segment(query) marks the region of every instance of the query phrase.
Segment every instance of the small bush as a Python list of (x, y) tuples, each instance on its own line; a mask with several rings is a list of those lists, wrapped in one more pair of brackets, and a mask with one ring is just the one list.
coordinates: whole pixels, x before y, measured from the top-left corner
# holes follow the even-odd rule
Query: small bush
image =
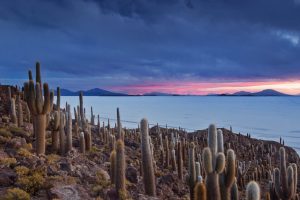
[(30, 195), (28, 193), (21, 189), (17, 188), (11, 188), (13, 189), (8, 189), (4, 197), (4, 200), (30, 200)]
[(10, 127), (9, 128), (10, 132), (14, 135), (16, 136), (25, 137), (29, 137), (30, 135), (30, 133), (22, 129), (22, 128), (12, 126)]
[(17, 183), (20, 187), (26, 191), (31, 194), (35, 194), (36, 192), (42, 188), (45, 182), (45, 178), (40, 173), (36, 172), (35, 172), (31, 175), (27, 176), (22, 176), (18, 178)]
[(20, 148), (17, 152), (18, 155), (26, 158), (31, 158), (32, 157), (32, 153), (26, 149), (24, 148)]
[(28, 170), (30, 169), (24, 166), (18, 166), (14, 168), (16, 169), (15, 170), (18, 176), (23, 176), (28, 175), (30, 170)]
[(11, 131), (10, 133), (8, 130), (7, 130), (3, 128), (0, 128), (0, 136), (2, 136), (6, 138), (8, 138), (12, 137)]
[(47, 163), (51, 165), (57, 163), (57, 160), (58, 162), (60, 158), (61, 157), (56, 154), (49, 154), (51, 155), (47, 155)]
[(0, 165), (4, 165), (5, 166), (10, 167), (14, 166), (17, 162), (18, 161), (14, 158), (0, 158)]

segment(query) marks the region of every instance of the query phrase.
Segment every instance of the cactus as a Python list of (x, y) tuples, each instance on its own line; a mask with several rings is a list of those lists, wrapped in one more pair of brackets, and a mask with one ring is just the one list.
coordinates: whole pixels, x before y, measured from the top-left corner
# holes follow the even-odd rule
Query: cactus
[(125, 163), (125, 150), (123, 141), (120, 139), (118, 139), (116, 143), (116, 159), (115, 176), (115, 180), (116, 192), (117, 190), (119, 197), (122, 193), (126, 192), (125, 183)]
[(190, 144), (189, 153), (189, 166), (188, 171), (189, 175), (189, 179), (188, 183), (190, 188), (190, 199), (194, 199), (194, 189), (196, 182), (197, 177), (196, 176), (195, 158), (195, 146), (193, 142)]
[(122, 132), (122, 126), (120, 118), (120, 115), (119, 108), (117, 108), (117, 135), (116, 139), (120, 139), (120, 137), (123, 141), (124, 140)]
[(17, 125), (17, 119), (16, 110), (16, 106), (15, 99), (13, 98), (11, 98), (10, 105), (10, 112), (11, 122), (15, 125)]
[(235, 178), (234, 182), (231, 188), (231, 199), (234, 200), (239, 200), (239, 194), (237, 182), (236, 178)]
[(17, 120), (18, 124), (18, 128), (19, 127), (23, 126), (23, 112), (21, 98), (19, 94), (17, 97), (18, 112), (18, 122)]
[(141, 123), (141, 144), (142, 164), (143, 178), (145, 193), (150, 196), (156, 196), (156, 189), (154, 171), (153, 163), (153, 159), (151, 153), (149, 141), (148, 124), (148, 123), (147, 119), (142, 119), (140, 125)]
[(80, 91), (79, 99), (80, 103), (80, 111), (81, 125), (80, 125), (82, 128), (85, 123), (84, 111), (83, 104), (83, 93), (84, 92)]
[(59, 111), (60, 111), (60, 100), (61, 94), (60, 87), (57, 87), (57, 93), (56, 97), (57, 95), (56, 104), (56, 110)]
[(67, 113), (66, 117), (67, 115), (66, 126), (67, 131), (66, 146), (66, 151), (68, 152), (72, 150), (72, 117), (70, 105), (67, 105)]
[(217, 130), (215, 126), (216, 125), (210, 125), (208, 131), (208, 147), (204, 148), (203, 153), (203, 163), (206, 175), (207, 198), (210, 199), (220, 200), (221, 199), (219, 183), (219, 176), (223, 171), (225, 167), (225, 158), (224, 153), (220, 152), (218, 152), (217, 135)]
[(28, 70), (28, 76), (29, 80), (33, 80), (32, 71), (30, 70)]
[(84, 132), (85, 144), (86, 142), (85, 146), (87, 151), (90, 151), (92, 146), (91, 129), (90, 124), (89, 126), (88, 122), (85, 122), (85, 126), (84, 124), (85, 127)]
[[(295, 177), (295, 174), (297, 174), (297, 167), (293, 167), (293, 165), (290, 165), (287, 169), (286, 166), (286, 156), (285, 149), (284, 147), (280, 147), (279, 151), (280, 161), (280, 170), (277, 168), (275, 168), (274, 173), (275, 190), (278, 198), (280, 198), (283, 200), (288, 200), (294, 198), (296, 194), (296, 189), (295, 187), (297, 183), (297, 177)], [(296, 169), (295, 173), (294, 169)]]
[[(219, 175), (220, 181), (219, 179), (221, 194), (221, 199), (224, 200), (230, 200), (231, 198), (231, 188), (234, 182), (235, 178), (236, 168), (235, 164), (236, 162), (235, 157), (236, 157), (234, 152), (232, 149), (228, 149), (230, 150), (227, 150), (226, 167), (224, 171)], [(223, 135), (222, 130), (218, 130), (217, 134), (218, 134), (217, 138), (218, 142), (218, 152), (219, 152), (223, 153), (224, 149), (223, 139)]]
[(91, 125), (95, 125), (95, 119), (94, 121), (95, 117), (95, 116), (93, 112), (93, 108), (91, 105)]
[(65, 139), (65, 129), (64, 131), (65, 126), (65, 122), (66, 122), (64, 113), (61, 110), (60, 114), (60, 118), (59, 131), (60, 140), (59, 138), (60, 142), (60, 154), (63, 156), (65, 153), (65, 147), (66, 146), (65, 142), (66, 144)]
[(111, 183), (114, 184), (115, 184), (115, 180), (116, 176), (115, 177), (116, 169), (116, 152), (117, 151), (113, 150), (110, 155), (110, 175)]
[(207, 198), (207, 192), (206, 187), (204, 183), (198, 182), (195, 187), (194, 190), (194, 200), (206, 200)]
[(165, 140), (166, 152), (166, 157), (165, 162), (166, 160), (165, 167), (168, 168), (169, 168), (170, 163), (170, 159), (169, 146), (168, 138), (169, 137), (165, 136)]
[(196, 176), (197, 183), (200, 179), (202, 179), (201, 173), (201, 169), (200, 162), (195, 162)]
[(178, 168), (177, 166), (178, 172), (178, 177), (181, 181), (183, 178), (183, 167), (182, 152), (182, 146), (180, 140), (177, 144), (177, 162)]
[(86, 147), (85, 146), (85, 141), (84, 134), (82, 131), (80, 134), (80, 152), (84, 154), (85, 154)]
[(33, 81), (29, 81), (29, 93), (27, 98), (26, 96), (28, 106), (30, 110), (30, 111), (34, 117), (34, 130), (36, 138), (36, 150), (37, 154), (45, 154), (45, 150), (46, 148), (45, 144), (46, 124), (46, 115), (49, 114), (51, 108), (51, 104), (50, 93), (47, 83), (44, 83), (44, 97), (43, 99), (41, 87), (39, 82), (37, 82), (35, 87)]
[(246, 188), (246, 200), (260, 200), (261, 198), (260, 190), (259, 185), (254, 181), (250, 181), (252, 182), (249, 182)]
[(59, 135), (60, 119), (60, 111), (55, 111), (54, 114), (53, 126), (52, 133), (52, 150), (53, 152), (57, 152), (59, 149)]
[(174, 172), (175, 170), (176, 172), (177, 168), (176, 164), (177, 166), (176, 161), (176, 154), (175, 149), (172, 149), (171, 154), (171, 158), (172, 168)]

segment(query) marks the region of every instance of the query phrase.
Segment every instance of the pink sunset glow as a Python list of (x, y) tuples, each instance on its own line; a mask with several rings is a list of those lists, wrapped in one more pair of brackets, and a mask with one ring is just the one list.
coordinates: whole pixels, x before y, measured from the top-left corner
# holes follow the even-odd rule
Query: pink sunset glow
[(166, 82), (142, 84), (135, 85), (119, 86), (109, 88), (115, 90), (125, 92), (132, 95), (148, 93), (152, 92), (156, 92), (176, 94), (187, 95), (200, 95), (213, 94), (232, 93), (236, 92), (241, 91), (255, 92), (267, 89), (273, 89), (284, 93), (293, 95), (300, 94), (300, 81), (285, 81), (281, 82), (277, 81), (271, 81), (249, 82), (224, 82), (220, 83), (206, 82), (189, 82), (174, 81), (170, 82)]

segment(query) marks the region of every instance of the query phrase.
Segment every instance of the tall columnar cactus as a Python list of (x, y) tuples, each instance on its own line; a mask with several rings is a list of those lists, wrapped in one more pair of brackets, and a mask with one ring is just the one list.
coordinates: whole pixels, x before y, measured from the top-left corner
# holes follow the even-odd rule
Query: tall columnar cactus
[(116, 152), (117, 151), (113, 150), (110, 155), (110, 175), (111, 183), (114, 184), (115, 184), (115, 182), (116, 174), (115, 176), (116, 170)]
[(252, 182), (249, 182), (246, 188), (246, 200), (259, 200), (261, 199), (260, 188), (258, 184), (254, 181), (250, 181)]
[(85, 144), (86, 148), (86, 150), (89, 151), (91, 150), (92, 144), (92, 138), (91, 131), (91, 127), (88, 123), (87, 120), (84, 125), (85, 129), (84, 127), (84, 134), (86, 146)]
[(67, 115), (66, 126), (67, 126), (66, 129), (67, 133), (66, 144), (66, 151), (68, 152), (72, 150), (72, 117), (70, 105), (67, 105), (67, 110), (66, 117)]
[(166, 161), (165, 166), (167, 168), (169, 168), (170, 162), (169, 144), (167, 134), (165, 137), (165, 138), (166, 153), (164, 154), (166, 154), (165, 157), (166, 155), (165, 163)]
[(218, 154), (217, 134), (217, 130), (215, 126), (216, 125), (210, 125), (208, 131), (208, 145), (209, 147), (204, 148), (203, 153), (203, 163), (206, 175), (207, 199), (212, 199), (219, 200), (221, 199), (221, 195), (219, 184), (219, 176), (223, 171), (225, 167), (225, 158), (224, 153), (220, 152)]
[(199, 182), (202, 178), (201, 173), (201, 169), (200, 162), (195, 162), (196, 176), (196, 181)]
[(60, 87), (57, 87), (57, 92), (56, 97), (57, 95), (56, 104), (56, 110), (59, 111), (60, 111), (60, 102), (61, 94)]
[(10, 102), (12, 99), (11, 86), (8, 86), (8, 96)]
[(231, 200), (239, 200), (239, 193), (238, 189), (237, 180), (235, 179), (234, 183), (231, 188)]
[(24, 126), (23, 125), (23, 110), (22, 103), (20, 95), (17, 95), (17, 99), (18, 111), (18, 127)]
[(177, 156), (178, 174), (179, 179), (182, 180), (183, 178), (183, 167), (182, 152), (182, 146), (180, 140), (177, 144)]
[(195, 158), (195, 146), (193, 142), (190, 144), (189, 151), (189, 159), (188, 178), (188, 182), (190, 189), (190, 199), (194, 199), (194, 189), (196, 182), (197, 178), (196, 175)]
[(65, 130), (65, 124), (66, 122), (65, 115), (61, 110), (60, 115), (60, 121), (59, 128), (60, 144), (60, 154), (63, 156), (65, 153), (66, 149), (65, 145), (66, 147)]
[(171, 158), (172, 168), (174, 172), (175, 170), (176, 172), (177, 168), (176, 164), (177, 166), (176, 161), (176, 154), (175, 149), (172, 149), (171, 154)]
[(79, 138), (80, 136), (80, 152), (83, 154), (85, 154), (86, 149), (85, 145), (85, 141), (84, 134), (85, 133), (81, 132)]
[(95, 125), (95, 116), (93, 112), (93, 108), (91, 105), (91, 125)]
[(142, 159), (142, 163), (143, 179), (145, 192), (146, 194), (152, 196), (156, 196), (156, 188), (154, 170), (153, 163), (153, 159), (151, 153), (149, 141), (148, 124), (148, 123), (147, 119), (142, 119), (141, 122), (141, 147)]
[[(227, 152), (226, 165), (226, 167), (224, 171), (219, 175), (220, 179), (219, 182), (220, 180), (221, 198), (223, 200), (231, 200), (231, 188), (235, 180), (236, 166), (236, 157), (234, 151), (231, 149), (230, 148)], [(223, 135), (222, 130), (218, 130), (217, 134), (218, 152), (224, 153)]]
[[(36, 150), (37, 154), (45, 154), (46, 144), (45, 146), (46, 124), (46, 115), (49, 114), (51, 107), (51, 101), (49, 88), (47, 83), (44, 83), (44, 97), (43, 99), (42, 90), (40, 84), (41, 83), (37, 81), (36, 85), (35, 86), (33, 80), (29, 81), (29, 90), (27, 98), (26, 96), (28, 106), (34, 118), (34, 129), (36, 140)], [(40, 72), (39, 67), (39, 65), (37, 65), (37, 73)], [(36, 77), (40, 77), (40, 73), (39, 76)], [(40, 78), (39, 81), (41, 80)]]
[(10, 112), (11, 122), (15, 125), (17, 125), (17, 121), (16, 108), (16, 103), (14, 98), (11, 98), (10, 105)]
[(51, 135), (52, 133), (52, 151), (54, 152), (58, 152), (59, 148), (59, 135), (60, 119), (60, 111), (55, 111), (54, 114), (53, 127)]
[(207, 192), (206, 187), (204, 183), (198, 182), (195, 187), (194, 190), (194, 200), (206, 200), (207, 198)]
[(125, 167), (126, 169), (125, 162), (125, 149), (123, 141), (120, 139), (118, 139), (116, 143), (116, 163), (115, 171), (116, 169), (115, 176), (115, 182), (116, 190), (118, 193), (118, 195), (126, 193), (125, 180)]
[(100, 117), (98, 113), (97, 119), (98, 117), (97, 122), (97, 128), (98, 134), (100, 137), (101, 139), (101, 128)]
[[(295, 197), (297, 188), (297, 176), (295, 176), (297, 173), (297, 167), (294, 166), (296, 165), (290, 165), (287, 169), (286, 166), (286, 156), (285, 149), (286, 148), (282, 147), (279, 149), (280, 163), (280, 170), (277, 168), (275, 168), (274, 173), (275, 189), (277, 196), (283, 200), (289, 200)], [(295, 172), (293, 171), (296, 170)]]
[(120, 139), (120, 138), (124, 140), (122, 132), (122, 126), (120, 116), (119, 108), (117, 108), (117, 135), (116, 139)]
[(81, 91), (79, 96), (80, 106), (80, 113), (81, 123), (80, 125), (82, 128), (85, 123), (84, 111), (83, 102), (83, 92)]

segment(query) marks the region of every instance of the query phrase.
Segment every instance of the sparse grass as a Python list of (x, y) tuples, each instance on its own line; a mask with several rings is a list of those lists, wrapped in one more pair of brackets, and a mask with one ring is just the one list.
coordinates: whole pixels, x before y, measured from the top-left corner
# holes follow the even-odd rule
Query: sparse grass
[(17, 188), (11, 188), (13, 189), (8, 189), (5, 195), (4, 196), (3, 200), (30, 200), (30, 195), (28, 193), (21, 189)]

